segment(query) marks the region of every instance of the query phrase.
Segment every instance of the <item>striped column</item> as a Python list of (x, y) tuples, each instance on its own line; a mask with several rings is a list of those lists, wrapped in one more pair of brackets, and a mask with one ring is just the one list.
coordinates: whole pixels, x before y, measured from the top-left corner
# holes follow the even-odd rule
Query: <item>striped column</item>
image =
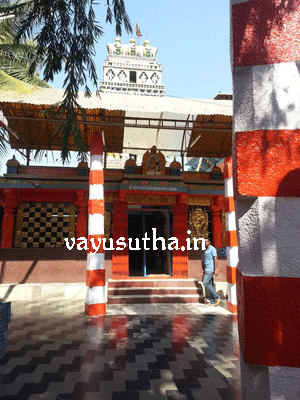
[(234, 96), (234, 166), (234, 184), (239, 246), (239, 262), (237, 270), (237, 288), (239, 329), (241, 353), (243, 399), (300, 399), (300, 263), (300, 74), (300, 36), (299, 32), (300, 0), (281, 1), (273, 0), (231, 0), (231, 35)]
[[(94, 133), (91, 141), (90, 150), (90, 163), (89, 186), (88, 219), (88, 244), (87, 267), (86, 280), (87, 290), (85, 308), (86, 314), (90, 316), (106, 314), (105, 289), (105, 270), (104, 266), (105, 260), (105, 256), (103, 247), (104, 229), (104, 185), (103, 162), (103, 145), (101, 133)], [(97, 248), (101, 239), (101, 245), (97, 251), (93, 247), (92, 240)]]
[(228, 157), (225, 161), (224, 179), (225, 183), (225, 207), (226, 229), (225, 238), (227, 253), (227, 266), (226, 270), (227, 284), (227, 294), (228, 298), (227, 307), (230, 312), (237, 313), (236, 281), (236, 270), (238, 262), (238, 247), (236, 231), (236, 220), (234, 202), (233, 184), (232, 169), (232, 158)]

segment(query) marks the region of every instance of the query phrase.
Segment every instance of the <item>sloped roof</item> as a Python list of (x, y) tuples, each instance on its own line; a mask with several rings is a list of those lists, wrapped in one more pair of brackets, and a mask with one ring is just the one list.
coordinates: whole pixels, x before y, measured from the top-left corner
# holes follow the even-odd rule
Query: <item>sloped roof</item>
[[(87, 99), (81, 91), (77, 102), (86, 110), (87, 118), (80, 125), (85, 140), (89, 146), (93, 132), (104, 129), (105, 146), (106, 152), (133, 152), (140, 154), (154, 145), (166, 155), (178, 154), (181, 150), (188, 156), (224, 157), (231, 154), (232, 106), (232, 100), (213, 100), (187, 99), (171, 97), (159, 97), (101, 93), (99, 98), (94, 92), (91, 97)], [(43, 112), (48, 107), (61, 101), (64, 91), (60, 89), (39, 89), (28, 95), (20, 95), (10, 91), (0, 93), (0, 107), (8, 119), (9, 127), (17, 133), (19, 139), (10, 138), (14, 146), (18, 148), (30, 147), (32, 149), (40, 148), (56, 150), (60, 149), (60, 137), (55, 136), (55, 121), (51, 121)], [(70, 148), (73, 149), (73, 145), (70, 141)]]

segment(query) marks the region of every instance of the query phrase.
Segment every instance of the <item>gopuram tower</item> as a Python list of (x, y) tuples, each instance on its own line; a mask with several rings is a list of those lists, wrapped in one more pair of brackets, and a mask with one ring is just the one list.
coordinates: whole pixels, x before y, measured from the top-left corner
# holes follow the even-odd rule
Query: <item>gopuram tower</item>
[(157, 47), (152, 47), (147, 39), (143, 45), (137, 45), (134, 38), (130, 38), (130, 44), (122, 44), (121, 39), (117, 37), (114, 43), (107, 44), (108, 54), (107, 59), (104, 63), (103, 68), (103, 81), (100, 82), (100, 91), (106, 93), (135, 94), (139, 95), (156, 96), (160, 97), (165, 96), (165, 85), (161, 85), (161, 79), (162, 69), (161, 64), (158, 64), (156, 56), (157, 52)]

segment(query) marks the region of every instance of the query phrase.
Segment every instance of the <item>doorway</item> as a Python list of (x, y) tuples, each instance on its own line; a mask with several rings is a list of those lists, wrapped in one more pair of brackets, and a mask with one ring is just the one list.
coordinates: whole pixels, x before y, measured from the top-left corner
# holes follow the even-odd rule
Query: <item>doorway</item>
[(128, 238), (131, 239), (131, 250), (129, 247), (129, 276), (132, 277), (158, 275), (166, 275), (170, 276), (172, 273), (172, 257), (171, 252), (168, 248), (168, 239), (171, 235), (172, 227), (172, 215), (170, 210), (165, 207), (157, 207), (153, 208), (145, 207), (138, 209), (130, 209), (128, 216)]

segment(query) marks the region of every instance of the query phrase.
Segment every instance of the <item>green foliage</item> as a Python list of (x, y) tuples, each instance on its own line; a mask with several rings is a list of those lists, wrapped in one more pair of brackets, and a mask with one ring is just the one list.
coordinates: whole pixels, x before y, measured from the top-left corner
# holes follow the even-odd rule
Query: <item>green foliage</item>
[[(13, 21), (14, 14), (5, 16), (0, 14), (0, 90), (3, 91), (11, 90), (19, 93), (23, 93), (27, 94), (40, 87), (47, 88), (50, 86), (40, 78), (37, 72), (29, 73), (30, 66), (35, 59), (36, 61), (36, 47), (34, 42), (29, 40), (25, 42), (15, 43), (15, 27)], [(9, 144), (6, 132), (3, 127), (0, 127), (0, 158), (2, 159), (8, 154)]]
[[(65, 78), (63, 86), (65, 90), (63, 100), (55, 112), (59, 114), (62, 121), (58, 128), (62, 138), (62, 151), (61, 156), (63, 161), (68, 160), (69, 156), (68, 138), (72, 137), (80, 157), (86, 153), (86, 146), (83, 140), (78, 124), (76, 108), (82, 115), (83, 111), (77, 101), (79, 88), (84, 85), (86, 95), (90, 96), (91, 92), (87, 84), (88, 77), (97, 88), (98, 81), (95, 64), (93, 58), (95, 54), (95, 44), (103, 33), (103, 29), (95, 19), (95, 0), (26, 0), (21, 3), (17, 2), (9, 6), (0, 7), (0, 13), (12, 13), (18, 17), (14, 21), (17, 42), (30, 37), (37, 32), (35, 39), (37, 49), (30, 67), (31, 75), (35, 71), (38, 64), (43, 60), (44, 79), (48, 82), (53, 80), (55, 75), (60, 72), (64, 72)], [(126, 32), (133, 32), (125, 8), (124, 0), (106, 0), (106, 22), (111, 23), (115, 20), (116, 34), (121, 36), (123, 24)]]
[(29, 70), (31, 63), (36, 60), (36, 45), (31, 41), (15, 43), (14, 38), (15, 33), (12, 18), (7, 18), (0, 21), (0, 90), (12, 90), (21, 93), (29, 93), (38, 87), (42, 87), (46, 88), (50, 86), (46, 82), (39, 78), (37, 72), (30, 73)]

